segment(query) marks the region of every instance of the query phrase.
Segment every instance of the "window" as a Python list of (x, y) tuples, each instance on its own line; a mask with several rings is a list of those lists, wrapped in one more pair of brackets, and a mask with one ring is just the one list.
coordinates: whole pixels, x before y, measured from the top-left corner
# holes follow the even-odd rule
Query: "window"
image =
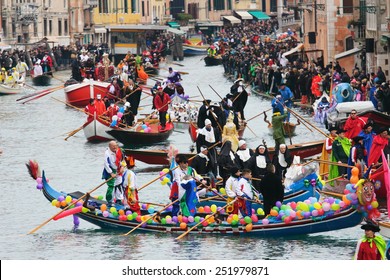
[(223, 0), (214, 0), (214, 10), (225, 10), (225, 1)]
[(345, 49), (346, 51), (350, 50), (354, 48), (354, 41), (352, 37), (353, 36), (350, 36), (346, 38), (345, 41)]
[(64, 35), (68, 35), (68, 20), (66, 19), (64, 19)]
[(227, 0), (227, 10), (232, 10), (232, 5), (231, 0)]
[(47, 20), (48, 19), (44, 18), (43, 23), (43, 35), (46, 36), (47, 36)]
[(52, 20), (49, 20), (49, 34), (51, 37), (52, 33)]
[(131, 9), (132, 13), (136, 13), (137, 11), (137, 4), (136, 6), (137, 1), (136, 3), (137, 0), (131, 0)]
[(145, 15), (145, 3), (146, 2), (142, 1), (141, 9), (142, 13), (142, 17), (146, 16)]
[(343, 0), (343, 13), (353, 13), (353, 0)]
[(38, 37), (38, 25), (36, 21), (35, 20), (33, 27), (34, 37)]
[(211, 11), (212, 11), (211, 0), (208, 0), (208, 10)]
[(99, 13), (101, 14), (103, 11), (103, 0), (99, 0), (98, 9)]
[(149, 5), (149, 1), (147, 1), (147, 16), (150, 16), (149, 12), (150, 13)]
[(266, 12), (266, 0), (262, 0), (262, 11), (265, 12)]
[(123, 13), (128, 13), (128, 0), (124, 0), (123, 7)]
[(273, 12), (277, 12), (277, 0), (271, 0), (270, 3), (270, 11)]
[(58, 21), (58, 36), (62, 36), (62, 21), (60, 18)]
[(2, 21), (3, 33), (4, 37), (7, 37), (7, 20), (3, 18)]

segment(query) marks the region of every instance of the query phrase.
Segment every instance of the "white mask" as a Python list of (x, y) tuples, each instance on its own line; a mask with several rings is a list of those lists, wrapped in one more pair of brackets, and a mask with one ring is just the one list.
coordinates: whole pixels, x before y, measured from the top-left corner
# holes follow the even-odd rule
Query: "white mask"
[(239, 84), (241, 87), (243, 85), (242, 81), (240, 81)]

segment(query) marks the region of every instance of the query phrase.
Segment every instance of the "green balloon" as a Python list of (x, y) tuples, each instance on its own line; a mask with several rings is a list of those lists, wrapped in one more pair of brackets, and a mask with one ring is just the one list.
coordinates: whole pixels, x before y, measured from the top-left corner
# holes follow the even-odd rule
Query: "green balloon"
[(252, 219), (248, 216), (247, 215), (244, 219), (244, 220), (247, 224), (252, 223)]
[(200, 217), (199, 216), (195, 216), (194, 221), (197, 223), (201, 222), (200, 221)]
[(161, 224), (166, 224), (166, 219), (164, 218), (161, 219)]

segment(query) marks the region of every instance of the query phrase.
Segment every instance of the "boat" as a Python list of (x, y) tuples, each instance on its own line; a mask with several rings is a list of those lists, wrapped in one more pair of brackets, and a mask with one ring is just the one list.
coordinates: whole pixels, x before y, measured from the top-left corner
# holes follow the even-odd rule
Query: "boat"
[[(259, 89), (255, 87), (250, 89), (252, 94), (260, 96), (270, 100), (272, 100), (275, 96), (270, 93), (263, 92), (259, 90), (257, 90)], [(293, 106), (296, 107), (300, 107), (303, 105), (300, 103), (300, 99), (294, 99)], [(312, 107), (312, 105), (308, 105), (307, 107)], [(305, 103), (304, 106), (306, 106)]]
[[(192, 142), (196, 142), (198, 134), (198, 128), (196, 123), (192, 121), (190, 121), (188, 129), (189, 135), (190, 133), (190, 137), (192, 141)], [(239, 130), (238, 131), (238, 135), (239, 139), (242, 139), (243, 137), (244, 132), (246, 127), (246, 123), (242, 121), (241, 121)]]
[[(286, 204), (290, 202), (294, 202), (303, 201), (311, 197), (314, 197), (318, 200), (321, 194), (323, 186), (319, 179), (318, 175), (314, 172), (297, 181), (287, 188), (285, 190), (284, 198), (282, 203)], [(218, 208), (226, 204), (226, 200), (223, 200), (222, 197), (216, 197), (214, 192), (208, 192), (206, 195), (206, 199), (209, 197), (213, 197), (213, 199), (209, 199), (200, 203), (203, 206), (209, 204), (215, 204)], [(256, 212), (258, 208), (263, 208), (263, 204), (252, 202), (252, 207)], [(314, 180), (313, 185), (309, 183)], [(259, 199), (262, 200), (261, 193)]]
[(91, 79), (85, 79), (80, 83), (66, 84), (64, 90), (66, 98), (66, 102), (74, 106), (79, 107), (84, 107), (88, 105), (90, 98), (96, 98), (97, 95), (100, 94), (102, 99), (106, 96), (107, 89), (110, 84), (105, 82), (96, 81)]
[[(301, 211), (295, 218), (287, 217), (283, 221), (275, 216), (268, 216), (264, 219), (258, 219), (256, 214), (251, 217), (244, 217), (251, 219), (250, 223), (245, 222), (245, 219), (238, 220), (231, 217), (218, 223), (213, 222), (213, 218), (208, 221), (199, 223), (200, 216), (191, 217), (195, 219), (185, 223), (181, 222), (174, 222), (170, 216), (168, 221), (169, 210), (161, 213), (160, 220), (154, 219), (153, 214), (141, 216), (130, 214), (130, 217), (124, 214), (119, 214), (123, 207), (119, 205), (113, 206), (115, 215), (106, 210), (102, 211), (102, 206), (106, 201), (94, 199), (87, 200), (96, 207), (94, 211), (82, 211), (82, 207), (77, 208), (81, 211), (76, 211), (70, 209), (74, 215), (103, 229), (125, 232), (135, 229), (139, 232), (164, 233), (178, 235), (187, 232), (191, 233), (214, 234), (233, 236), (274, 237), (309, 234), (313, 233), (324, 232), (353, 227), (361, 223), (363, 215), (356, 210), (357, 207), (345, 206), (341, 207), (338, 203), (337, 209), (330, 208), (330, 203), (327, 202), (329, 207), (320, 216), (302, 215)], [(81, 198), (85, 194), (81, 192), (66, 193), (58, 191), (48, 184), (44, 170), (42, 173), (42, 192), (49, 202), (58, 201), (60, 197), (65, 198), (69, 196), (70, 201)], [(210, 211), (211, 217), (215, 216)], [(188, 231), (191, 227), (192, 231)]]
[[(134, 159), (150, 164), (161, 165), (169, 165), (168, 156), (168, 150), (157, 150), (135, 149), (124, 149), (126, 154), (134, 157)], [(322, 152), (323, 145), (324, 141), (320, 141), (308, 142), (305, 143), (289, 145), (287, 146), (293, 156), (294, 155), (299, 156), (301, 159), (313, 156), (318, 154)], [(275, 151), (274, 147), (269, 147), (268, 150), (271, 157), (272, 157)], [(189, 158), (195, 156), (197, 153), (180, 153), (185, 155)]]
[[(300, 120), (298, 118), (297, 120), (297, 124), (296, 124), (289, 122), (283, 122), (283, 130), (285, 137), (290, 137), (296, 134), (295, 133), (296, 126), (300, 124)], [(272, 124), (271, 122), (267, 120), (267, 115), (264, 111), (264, 121), (268, 124), (268, 128), (271, 135), (273, 134), (273, 129)]]
[(184, 56), (190, 56), (203, 55), (207, 55), (207, 50), (209, 46), (210, 45), (200, 45), (202, 46), (191, 44), (187, 44), (183, 43), (183, 50)]
[(145, 67), (145, 70), (144, 70), (148, 75), (155, 76), (159, 75), (159, 69), (155, 67), (151, 66), (153, 67)]
[(172, 133), (174, 128), (173, 122), (166, 122), (166, 129), (162, 130), (159, 123), (147, 123), (131, 128), (114, 128), (111, 130), (107, 130), (106, 132), (120, 142), (125, 145), (137, 144), (141, 144), (148, 145), (162, 142), (167, 140)]
[(212, 66), (221, 65), (222, 63), (222, 57), (210, 56), (206, 56), (204, 59), (206, 66)]
[(103, 120), (99, 118), (96, 118), (96, 114), (94, 118), (94, 119), (89, 122), (88, 121), (83, 125), (83, 129), (85, 136), (89, 142), (103, 142), (107, 141), (114, 140), (114, 137), (108, 134), (106, 131), (111, 130), (110, 123)]
[(43, 74), (43, 75), (36, 76), (32, 78), (32, 81), (35, 86), (46, 86), (50, 85), (51, 81), (52, 78), (48, 75)]
[(23, 88), (20, 84), (15, 84), (14, 86), (10, 86), (5, 84), (0, 84), (0, 95), (12, 95), (17, 94), (21, 92), (22, 92)]

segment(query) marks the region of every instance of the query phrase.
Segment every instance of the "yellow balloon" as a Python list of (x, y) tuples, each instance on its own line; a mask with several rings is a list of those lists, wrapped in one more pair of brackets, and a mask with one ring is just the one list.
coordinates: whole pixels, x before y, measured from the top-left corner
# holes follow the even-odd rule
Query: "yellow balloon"
[(68, 204), (69, 203), (72, 201), (72, 197), (70, 196), (66, 196), (65, 200)]
[(169, 171), (169, 169), (168, 168), (165, 168), (161, 171), (164, 172), (166, 175)]
[(379, 205), (377, 201), (373, 201), (371, 204), (371, 205), (373, 208), (377, 208)]
[(213, 213), (215, 213), (217, 211), (217, 207), (214, 203), (213, 206), (212, 204), (210, 208)]
[(239, 219), (238, 215), (236, 214), (233, 215), (233, 220), (238, 221)]
[(225, 195), (226, 193), (226, 192), (225, 188), (220, 188), (220, 190), (219, 190), (221, 194)]
[(52, 205), (55, 206), (56, 206), (58, 201), (59, 200), (55, 199), (53, 200), (52, 201)]

